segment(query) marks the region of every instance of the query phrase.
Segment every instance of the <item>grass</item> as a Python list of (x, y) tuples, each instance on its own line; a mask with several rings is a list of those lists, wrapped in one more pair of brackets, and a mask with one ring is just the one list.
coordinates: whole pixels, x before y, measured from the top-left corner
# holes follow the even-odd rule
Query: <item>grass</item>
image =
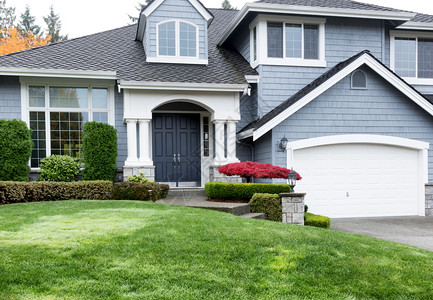
[(289, 298), (312, 299), (433, 299), (433, 253), (412, 247), (366, 237), (309, 227), (303, 227), (267, 221), (245, 219), (222, 213), (191, 208), (167, 206), (146, 202), (118, 201), (62, 201), (7, 205), (0, 206), (0, 299), (237, 299), (285, 299)]

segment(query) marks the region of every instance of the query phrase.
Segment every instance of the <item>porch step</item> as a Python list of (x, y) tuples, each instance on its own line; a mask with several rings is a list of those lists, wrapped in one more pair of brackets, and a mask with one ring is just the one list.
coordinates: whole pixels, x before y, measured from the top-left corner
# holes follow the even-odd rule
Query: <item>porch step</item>
[(265, 217), (265, 214), (263, 213), (247, 213), (249, 214), (240, 215), (240, 217), (256, 219), (263, 219), (264, 221)]
[(199, 199), (206, 200), (207, 196), (204, 189), (202, 188), (171, 188), (167, 196), (166, 200), (180, 200), (195, 199)]

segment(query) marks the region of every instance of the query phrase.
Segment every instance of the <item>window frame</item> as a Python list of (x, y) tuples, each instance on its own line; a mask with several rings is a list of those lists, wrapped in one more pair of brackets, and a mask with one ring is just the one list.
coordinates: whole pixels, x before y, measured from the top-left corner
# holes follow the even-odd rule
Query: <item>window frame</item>
[(416, 40), (415, 61), (415, 71), (416, 77), (405, 77), (401, 76), (397, 73), (401, 77), (410, 84), (423, 85), (433, 85), (433, 78), (423, 78), (418, 77), (418, 59), (419, 61), (418, 52), (418, 39), (433, 39), (433, 33), (426, 32), (412, 31), (404, 31), (390, 30), (390, 67), (392, 71), (396, 72), (395, 68), (396, 64), (395, 58), (395, 38), (403, 38), (414, 39)]
[[(325, 52), (325, 29), (326, 19), (322, 18), (289, 17), (262, 15), (258, 15), (249, 26), (250, 32), (250, 63), (253, 68), (255, 68), (259, 65), (271, 65), (294, 66), (317, 67), (326, 67)], [(273, 23), (283, 23), (283, 58), (268, 57), (268, 43), (267, 24), (268, 22)], [(286, 24), (299, 24), (302, 28), (302, 58), (286, 57)], [(304, 25), (318, 25), (318, 59), (304, 59)], [(257, 34), (257, 59), (253, 60), (254, 55), (253, 46), (254, 48), (253, 33), (253, 29), (256, 28)]]
[[(199, 38), (200, 28), (198, 25), (188, 21), (180, 19), (169, 19), (155, 24), (156, 34), (156, 50), (155, 48), (156, 56), (154, 57), (147, 57), (148, 62), (172, 63), (203, 64), (207, 64), (209, 60), (205, 59), (200, 59), (200, 42)], [(165, 55), (160, 55), (159, 50), (159, 27), (162, 25), (171, 22), (175, 23), (175, 56)], [(194, 27), (196, 32), (196, 56), (180, 56), (180, 23), (184, 23)]]
[[(26, 78), (20, 77), (21, 89), (21, 120), (25, 122), (30, 129), (30, 112), (44, 112), (45, 116), (46, 146), (46, 157), (51, 156), (51, 129), (50, 112), (79, 112), (88, 113), (88, 121), (93, 121), (93, 112), (107, 112), (108, 116), (108, 124), (115, 126), (115, 86), (112, 80), (95, 80), (87, 81), (71, 79), (64, 79), (50, 78), (49, 80), (42, 78)], [(50, 107), (50, 96), (49, 91), (50, 87), (67, 88), (87, 88), (88, 102), (88, 108), (68, 108)], [(31, 107), (29, 104), (29, 87), (37, 86), (44, 87), (45, 91), (45, 107)], [(92, 89), (107, 89), (108, 103), (107, 108), (93, 108), (92, 103)], [(32, 172), (41, 170), (39, 168), (31, 167)], [(29, 159), (29, 167), (31, 165)]]

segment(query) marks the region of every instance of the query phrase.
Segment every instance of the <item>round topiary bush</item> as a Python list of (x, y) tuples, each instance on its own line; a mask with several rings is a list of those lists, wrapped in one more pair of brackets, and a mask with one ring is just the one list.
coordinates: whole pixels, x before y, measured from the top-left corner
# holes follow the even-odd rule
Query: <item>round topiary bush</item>
[(78, 159), (63, 155), (52, 155), (48, 157), (41, 160), (40, 169), (39, 173), (41, 174), (38, 180), (42, 181), (65, 182), (70, 182), (75, 181), (76, 176), (80, 173), (80, 164)]

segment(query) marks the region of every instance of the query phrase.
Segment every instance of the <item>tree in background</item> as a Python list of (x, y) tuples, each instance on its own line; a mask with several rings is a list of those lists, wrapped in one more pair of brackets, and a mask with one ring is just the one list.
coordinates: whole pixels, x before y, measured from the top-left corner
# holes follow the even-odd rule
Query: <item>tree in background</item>
[(50, 43), (53, 43), (66, 40), (68, 39), (68, 35), (64, 36), (60, 34), (61, 26), (60, 16), (55, 13), (54, 8), (52, 5), (50, 8), (50, 12), (47, 16), (43, 18), (47, 26), (48, 35), (51, 37)]
[(15, 52), (48, 44), (51, 39), (51, 36), (42, 37), (35, 35), (30, 31), (26, 32), (23, 32), (12, 26), (7, 27), (9, 28), (0, 28), (0, 55)]
[(230, 0), (224, 0), (221, 5), (222, 8), (225, 9), (235, 9), (231, 4), (229, 1)]
[(15, 11), (15, 7), (7, 7), (6, 2), (6, 0), (2, 0), (4, 1), (0, 1), (0, 27), (9, 28), (9, 26), (13, 26), (15, 22), (16, 18)]
[(18, 24), (18, 29), (22, 32), (26, 34), (30, 31), (34, 36), (38, 36), (42, 35), (41, 28), (39, 25), (35, 24), (36, 17), (35, 19), (35, 17), (31, 15), (29, 5), (26, 5), (26, 8), (25, 12), (20, 15), (20, 20)]
[[(148, 5), (153, 1), (151, 0), (145, 0), (146, 3), (144, 4), (140, 3), (139, 2), (137, 7), (136, 5), (136, 9), (140, 12)], [(139, 18), (137, 17), (133, 17), (135, 16), (128, 15), (128, 16), (132, 23), (136, 23), (137, 22)]]

